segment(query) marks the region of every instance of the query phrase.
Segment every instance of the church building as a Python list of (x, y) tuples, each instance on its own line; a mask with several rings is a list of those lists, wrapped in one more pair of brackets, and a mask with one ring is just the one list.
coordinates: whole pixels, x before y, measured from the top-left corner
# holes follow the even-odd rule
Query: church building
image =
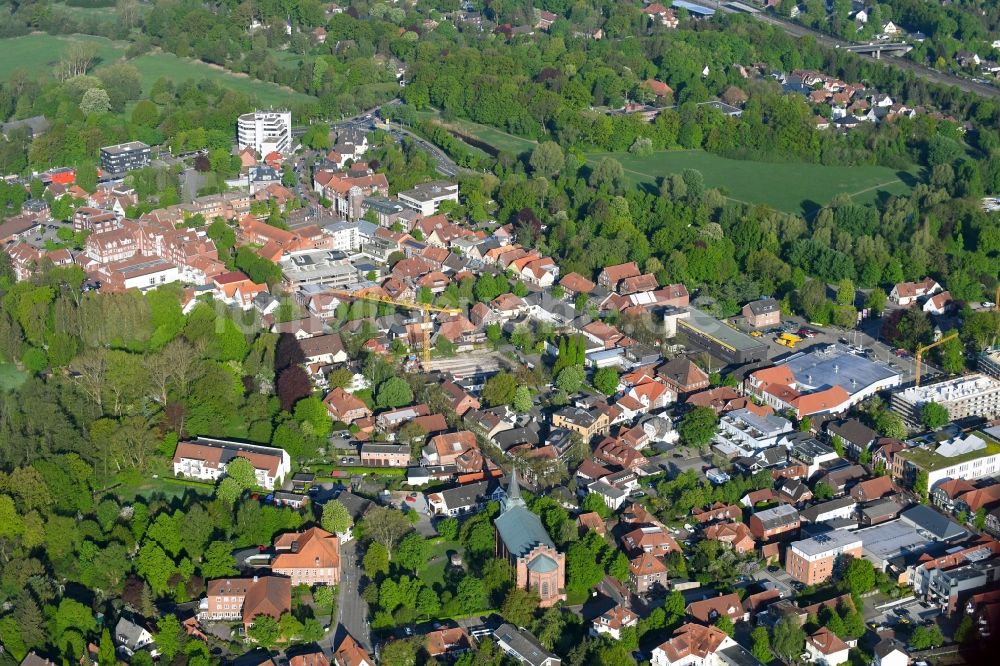
[(516, 469), (512, 473), (506, 498), (502, 500), (500, 514), (495, 521), (497, 540), (497, 556), (506, 558), (514, 568), (517, 588), (538, 593), (541, 607), (549, 607), (566, 598), (565, 589), (565, 556), (557, 550), (537, 515), (527, 508), (519, 490)]

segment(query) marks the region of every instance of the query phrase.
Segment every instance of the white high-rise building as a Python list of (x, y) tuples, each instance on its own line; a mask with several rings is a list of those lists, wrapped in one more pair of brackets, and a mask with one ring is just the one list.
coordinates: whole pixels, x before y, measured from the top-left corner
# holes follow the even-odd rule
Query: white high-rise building
[(292, 151), (291, 116), (290, 111), (258, 111), (239, 116), (237, 124), (238, 146), (240, 150), (249, 147), (255, 150), (262, 158), (272, 152), (287, 154)]

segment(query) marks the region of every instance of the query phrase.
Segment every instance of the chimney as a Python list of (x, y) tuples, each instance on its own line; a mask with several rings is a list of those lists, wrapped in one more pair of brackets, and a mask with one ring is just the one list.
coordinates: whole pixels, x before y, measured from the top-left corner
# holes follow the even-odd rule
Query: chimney
[(253, 577), (253, 582), (256, 583), (258, 582), (258, 577), (259, 576), (255, 575)]

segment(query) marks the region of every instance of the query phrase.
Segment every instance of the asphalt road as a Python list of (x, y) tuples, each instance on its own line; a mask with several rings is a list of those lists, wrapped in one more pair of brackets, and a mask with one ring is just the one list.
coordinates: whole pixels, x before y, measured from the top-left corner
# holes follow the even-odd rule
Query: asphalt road
[(368, 606), (360, 594), (360, 583), (363, 575), (355, 540), (341, 546), (342, 579), (339, 587), (340, 591), (334, 628), (325, 641), (332, 641), (331, 647), (336, 648), (348, 633), (365, 649), (371, 654), (372, 648), (370, 630), (368, 622)]
[[(916, 62), (900, 57), (883, 57), (879, 61), (891, 66), (910, 71), (920, 77), (942, 85), (955, 86), (964, 91), (994, 98), (1000, 97), (1000, 87), (979, 83), (970, 79), (939, 71)], [(820, 44), (830, 48), (843, 48), (852, 44), (792, 22), (783, 20), (769, 13), (761, 12), (752, 15), (754, 18), (779, 27), (788, 34), (797, 37), (811, 36)], [(704, 0), (703, 4), (728, 13), (741, 13), (713, 0)]]

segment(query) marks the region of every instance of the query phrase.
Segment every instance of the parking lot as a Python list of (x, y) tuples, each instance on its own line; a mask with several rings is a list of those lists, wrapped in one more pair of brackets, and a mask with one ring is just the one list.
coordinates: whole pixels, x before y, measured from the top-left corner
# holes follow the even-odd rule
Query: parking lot
[[(768, 343), (770, 347), (770, 357), (772, 361), (777, 361), (799, 352), (808, 350), (814, 346), (836, 343), (846, 344), (854, 348), (868, 350), (869, 358), (886, 363), (895, 370), (901, 373), (903, 386), (915, 380), (915, 360), (912, 354), (897, 356), (895, 348), (877, 339), (880, 320), (870, 320), (863, 322), (861, 328), (848, 330), (832, 326), (820, 326), (807, 322), (804, 318), (797, 316), (782, 316), (781, 330), (796, 334), (803, 329), (808, 329), (816, 333), (814, 337), (799, 336), (804, 338), (792, 348), (776, 343), (779, 333), (762, 331), (763, 335), (758, 338)], [(927, 363), (925, 357), (922, 367), (923, 381), (941, 373)], [(736, 325), (743, 331), (748, 333), (752, 330), (741, 319)]]

